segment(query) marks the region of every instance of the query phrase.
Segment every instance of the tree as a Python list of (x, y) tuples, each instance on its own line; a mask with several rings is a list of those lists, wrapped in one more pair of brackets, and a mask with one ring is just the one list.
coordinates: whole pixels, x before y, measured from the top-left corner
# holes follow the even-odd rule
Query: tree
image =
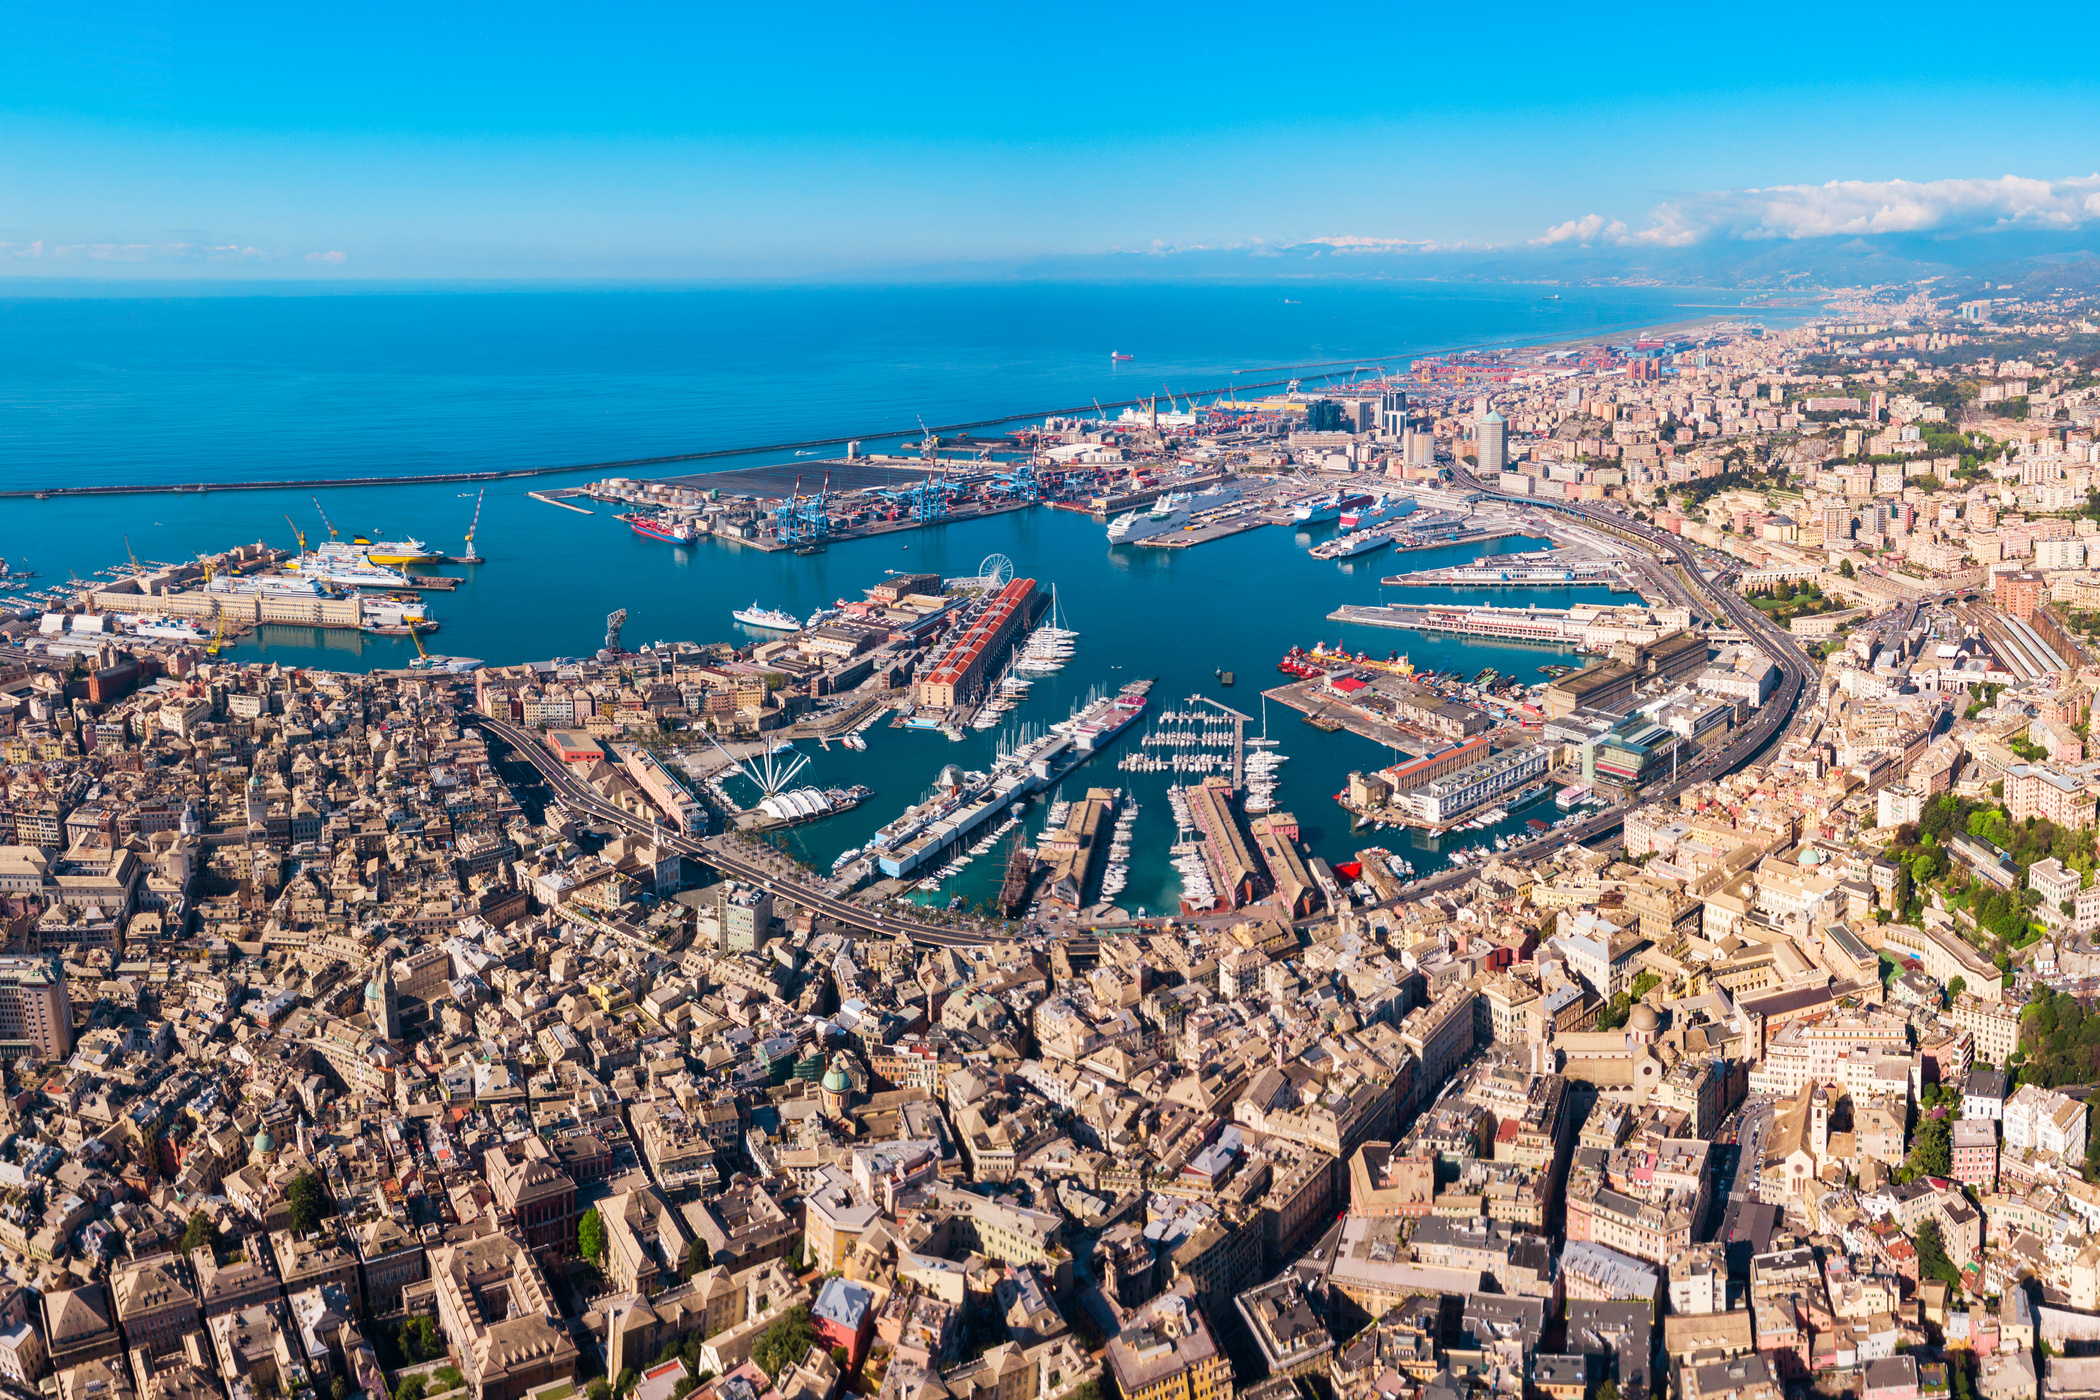
[(339, 1374), (332, 1378), (329, 1390), (331, 1400), (349, 1400), (353, 1393), (354, 1388), (348, 1378)]
[(817, 1339), (807, 1306), (799, 1305), (785, 1311), (761, 1332), (754, 1343), (752, 1359), (772, 1379), (788, 1366), (800, 1361)]
[(1930, 1117), (1921, 1120), (1914, 1135), (1905, 1167), (1912, 1176), (1945, 1175), (1951, 1170), (1951, 1125), (1945, 1117)]
[(1958, 997), (1966, 991), (1967, 985), (1965, 978), (1956, 974), (1947, 985), (1947, 990), (1950, 998)]
[(1597, 1400), (1620, 1400), (1620, 1390), (1614, 1381), (1607, 1379), (1599, 1387), (1595, 1393)]
[(329, 1204), (325, 1190), (317, 1176), (311, 1172), (304, 1172), (293, 1179), (287, 1190), (291, 1229), (295, 1235), (303, 1236), (312, 1233), (329, 1212)]
[(602, 1376), (592, 1380), (586, 1387), (586, 1394), (589, 1400), (611, 1400), (611, 1387), (609, 1382)]
[(426, 1391), (426, 1378), (420, 1374), (408, 1376), (401, 1382), (395, 1392), (394, 1400), (421, 1400)]
[(845, 1347), (834, 1345), (830, 1350), (829, 1354), (832, 1360), (842, 1375), (850, 1371), (850, 1354)]
[(433, 1372), (431, 1378), (439, 1394), (460, 1388), (465, 1383), (462, 1374), (455, 1366), (448, 1364)]
[(418, 1364), (446, 1354), (447, 1349), (432, 1319), (427, 1316), (418, 1316), (400, 1323), (396, 1333), (396, 1347), (409, 1364)]
[(1840, 561), (1839, 571), (1842, 576), (1848, 579), (1854, 578), (1856, 574), (1855, 565), (1847, 558)]
[(195, 1211), (188, 1219), (180, 1247), (184, 1255), (200, 1247), (208, 1246), (216, 1250), (222, 1243), (220, 1233), (212, 1220), (201, 1211)]
[(631, 1368), (623, 1368), (619, 1374), (615, 1388), (616, 1392), (623, 1396), (632, 1394), (639, 1383), (639, 1374)]
[(579, 1222), (578, 1233), (579, 1247), (584, 1256), (595, 1263), (601, 1263), (605, 1257), (607, 1249), (607, 1234), (602, 1216), (595, 1206), (584, 1213)]
[(1956, 1289), (1962, 1285), (1959, 1271), (1945, 1253), (1943, 1240), (1937, 1220), (1928, 1218), (1920, 1223), (1913, 1237), (1918, 1256), (1920, 1278), (1938, 1278)]

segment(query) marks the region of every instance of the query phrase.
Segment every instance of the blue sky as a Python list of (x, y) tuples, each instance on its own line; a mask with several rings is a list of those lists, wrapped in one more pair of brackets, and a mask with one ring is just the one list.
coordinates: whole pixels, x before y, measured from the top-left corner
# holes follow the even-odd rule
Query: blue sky
[[(1721, 7), (831, 6), (181, 7), (9, 5), (0, 52), (0, 273), (437, 277), (818, 275), (934, 262), (1334, 238), (1503, 246), (1541, 239), (1674, 242), (1856, 230), (2078, 225), (2100, 215), (2100, 187), (2060, 183), (2100, 171), (2100, 90), (2050, 58), (2091, 51), (2093, 6), (2027, 6), (1979, 29), (1974, 10), (1911, 6), (1887, 25), (1820, 6)], [(1864, 181), (1843, 191), (1744, 196), (1740, 191)]]

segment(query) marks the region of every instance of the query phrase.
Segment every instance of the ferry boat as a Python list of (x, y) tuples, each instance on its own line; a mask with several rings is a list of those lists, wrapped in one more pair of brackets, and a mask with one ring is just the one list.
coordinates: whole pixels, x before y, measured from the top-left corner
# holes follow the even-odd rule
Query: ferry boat
[(1300, 504), (1293, 513), (1293, 524), (1314, 525), (1334, 522), (1339, 519), (1344, 511), (1355, 509), (1369, 503), (1372, 498), (1367, 494), (1338, 492)]
[(627, 523), (633, 532), (644, 537), (679, 544), (691, 544), (697, 536), (690, 522), (681, 521), (665, 516), (653, 516), (638, 512), (628, 512), (614, 517)]
[(344, 587), (401, 588), (410, 585), (409, 577), (400, 570), (377, 564), (355, 546), (330, 541), (316, 546), (313, 550), (286, 561), (285, 567), (305, 577)]
[(1410, 513), (1415, 509), (1414, 500), (1404, 497), (1392, 497), (1381, 493), (1361, 505), (1344, 511), (1340, 515), (1339, 527), (1345, 533), (1388, 522)]
[(1324, 560), (1348, 559), (1390, 545), (1393, 537), (1386, 531), (1373, 530), (1345, 533), (1312, 548), (1309, 553), (1312, 558)]
[(1132, 511), (1112, 521), (1107, 528), (1107, 538), (1110, 544), (1134, 543), (1153, 536), (1178, 531), (1188, 524), (1196, 513), (1237, 502), (1242, 495), (1238, 487), (1216, 487), (1200, 493), (1175, 492), (1163, 496), (1148, 509)]
[(249, 576), (220, 574), (205, 583), (205, 591), (226, 594), (259, 594), (267, 596), (316, 597), (330, 598), (338, 596), (338, 590), (330, 587), (322, 578), (278, 575), (261, 575)]
[(735, 611), (732, 615), (734, 620), (747, 626), (767, 630), (794, 632), (804, 629), (802, 622), (792, 615), (780, 610), (761, 608), (755, 601), (749, 608)]
[(423, 541), (410, 537), (395, 541), (375, 541), (357, 535), (351, 542), (374, 564), (396, 566), (411, 564), (436, 562), (442, 558), (441, 554), (431, 551)]
[(1133, 360), (1135, 356), (1117, 351), (1112, 351), (1110, 358), (1112, 362), (1128, 362)]

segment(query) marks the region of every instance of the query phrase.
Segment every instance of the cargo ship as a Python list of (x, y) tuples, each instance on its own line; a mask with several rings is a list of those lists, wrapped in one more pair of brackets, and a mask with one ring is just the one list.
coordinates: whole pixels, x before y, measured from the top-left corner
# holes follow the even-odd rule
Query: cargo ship
[(749, 608), (735, 611), (732, 615), (734, 620), (744, 625), (760, 629), (793, 632), (803, 630), (802, 621), (784, 611), (760, 608), (755, 601)]
[(1381, 493), (1360, 505), (1343, 511), (1340, 516), (1340, 528), (1344, 533), (1388, 522), (1410, 513), (1416, 508), (1412, 498), (1388, 496)]
[(669, 517), (647, 515), (640, 512), (618, 514), (615, 518), (626, 522), (637, 535), (677, 544), (691, 544), (697, 536), (690, 522), (679, 521)]

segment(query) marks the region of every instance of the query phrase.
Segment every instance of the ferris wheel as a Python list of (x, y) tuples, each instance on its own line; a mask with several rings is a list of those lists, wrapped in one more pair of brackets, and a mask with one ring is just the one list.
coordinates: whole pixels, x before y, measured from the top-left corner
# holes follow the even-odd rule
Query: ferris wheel
[(994, 553), (984, 558), (979, 567), (979, 580), (988, 591), (1002, 588), (1013, 579), (1015, 572), (1013, 561), (1002, 553)]

